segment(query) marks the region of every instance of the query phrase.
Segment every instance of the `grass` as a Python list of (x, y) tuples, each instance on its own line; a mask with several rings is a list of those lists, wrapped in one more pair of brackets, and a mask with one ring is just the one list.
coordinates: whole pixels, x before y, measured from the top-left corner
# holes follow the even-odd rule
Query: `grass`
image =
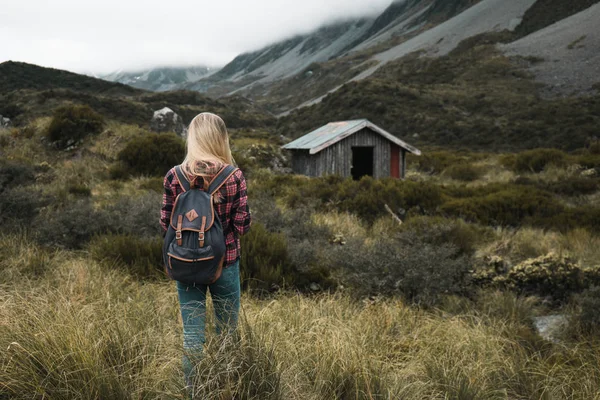
[[(595, 399), (600, 391), (600, 348), (592, 344), (585, 346), (555, 345), (542, 341), (531, 331), (530, 320), (536, 303), (504, 293), (483, 293), (476, 302), (450, 299), (444, 310), (423, 311), (393, 299), (361, 302), (353, 301), (344, 293), (307, 297), (288, 293), (266, 300), (243, 297), (243, 321), (238, 339), (210, 337), (205, 358), (198, 366), (202, 380), (197, 392), (207, 399), (477, 399), (552, 398)], [(75, 255), (55, 254), (62, 259), (42, 278), (34, 282), (27, 278), (5, 285), (0, 295), (0, 376), (0, 396), (14, 398), (94, 398), (181, 398), (183, 381), (180, 377), (181, 331), (175, 289), (170, 282), (140, 283), (121, 272), (105, 268), (92, 260)], [(33, 252), (33, 246), (23, 252)]]
[(525, 260), (545, 255), (551, 252), (555, 252), (576, 259), (583, 267), (597, 267), (600, 259), (600, 238), (582, 227), (563, 234), (534, 228), (525, 227), (517, 230), (500, 228), (496, 230), (494, 239), (478, 249), (478, 258), (495, 255), (505, 258), (509, 264), (515, 264)]

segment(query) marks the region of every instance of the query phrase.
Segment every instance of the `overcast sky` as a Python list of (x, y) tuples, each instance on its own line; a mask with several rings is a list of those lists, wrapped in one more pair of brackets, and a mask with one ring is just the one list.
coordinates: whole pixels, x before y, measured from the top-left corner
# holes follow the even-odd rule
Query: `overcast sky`
[(391, 0), (190, 0), (92, 0), (2, 0), (0, 7), (0, 62), (9, 60), (21, 61), (79, 72), (106, 73), (121, 69), (128, 70), (167, 65), (223, 65), (242, 52), (254, 50), (298, 33), (308, 32), (328, 22), (360, 16), (373, 15), (382, 11), (390, 4)]

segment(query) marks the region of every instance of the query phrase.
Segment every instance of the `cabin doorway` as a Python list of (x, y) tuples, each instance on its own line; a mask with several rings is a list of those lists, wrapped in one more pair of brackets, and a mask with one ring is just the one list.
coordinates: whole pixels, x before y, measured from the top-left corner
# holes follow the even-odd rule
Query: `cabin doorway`
[(374, 147), (352, 147), (352, 161), (351, 174), (354, 180), (358, 180), (364, 176), (373, 176), (374, 154)]

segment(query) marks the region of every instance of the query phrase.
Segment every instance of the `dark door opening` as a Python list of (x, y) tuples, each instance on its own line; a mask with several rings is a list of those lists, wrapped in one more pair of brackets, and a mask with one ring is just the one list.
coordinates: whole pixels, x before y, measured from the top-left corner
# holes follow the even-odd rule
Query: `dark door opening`
[(354, 180), (357, 180), (366, 175), (373, 176), (373, 171), (374, 157), (373, 159), (374, 147), (352, 147), (352, 161), (351, 174)]

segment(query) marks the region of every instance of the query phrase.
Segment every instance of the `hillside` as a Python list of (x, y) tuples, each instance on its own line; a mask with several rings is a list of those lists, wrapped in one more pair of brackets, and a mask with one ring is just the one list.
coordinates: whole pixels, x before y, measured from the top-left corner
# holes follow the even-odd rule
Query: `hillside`
[(600, 20), (600, 3), (591, 7), (572, 16), (561, 20), (547, 27), (509, 44), (499, 47), (509, 55), (519, 55), (525, 57), (533, 57), (539, 60), (530, 69), (539, 81), (545, 84), (545, 95), (554, 95), (590, 94), (596, 92), (593, 86), (600, 83), (600, 30), (597, 25)]
[(584, 147), (597, 136), (597, 128), (600, 123), (600, 96), (547, 99), (541, 98), (537, 93), (540, 86), (526, 68), (532, 63), (525, 58), (509, 58), (496, 49), (496, 43), (505, 36), (485, 34), (462, 42), (455, 50), (443, 57), (427, 58), (414, 54), (388, 63), (366, 79), (347, 83), (315, 104), (295, 110), (278, 121), (278, 132), (293, 139), (330, 121), (363, 118), (375, 121), (385, 129), (418, 146), (438, 145), (446, 147), (501, 151), (509, 151), (540, 147), (556, 147), (570, 150)]
[(78, 104), (87, 105), (107, 118), (124, 123), (147, 126), (155, 110), (168, 106), (183, 117), (186, 124), (197, 114), (207, 109), (225, 116), (232, 128), (244, 128), (249, 129), (274, 125), (274, 119), (271, 115), (244, 98), (237, 96), (232, 96), (215, 100), (197, 92), (187, 91), (176, 91), (156, 93), (133, 88), (124, 84), (110, 82), (61, 70), (23, 63), (5, 62), (0, 65), (0, 114), (11, 119), (16, 126), (25, 125), (35, 118), (51, 115), (56, 108), (66, 104)]
[(113, 96), (128, 96), (138, 94), (143, 92), (131, 87), (120, 83), (115, 83), (58, 69), (41, 67), (36, 65), (19, 62), (7, 61), (0, 64), (0, 93), (6, 93), (11, 91), (24, 89), (35, 90), (48, 90), (64, 88), (68, 88), (72, 91)]

